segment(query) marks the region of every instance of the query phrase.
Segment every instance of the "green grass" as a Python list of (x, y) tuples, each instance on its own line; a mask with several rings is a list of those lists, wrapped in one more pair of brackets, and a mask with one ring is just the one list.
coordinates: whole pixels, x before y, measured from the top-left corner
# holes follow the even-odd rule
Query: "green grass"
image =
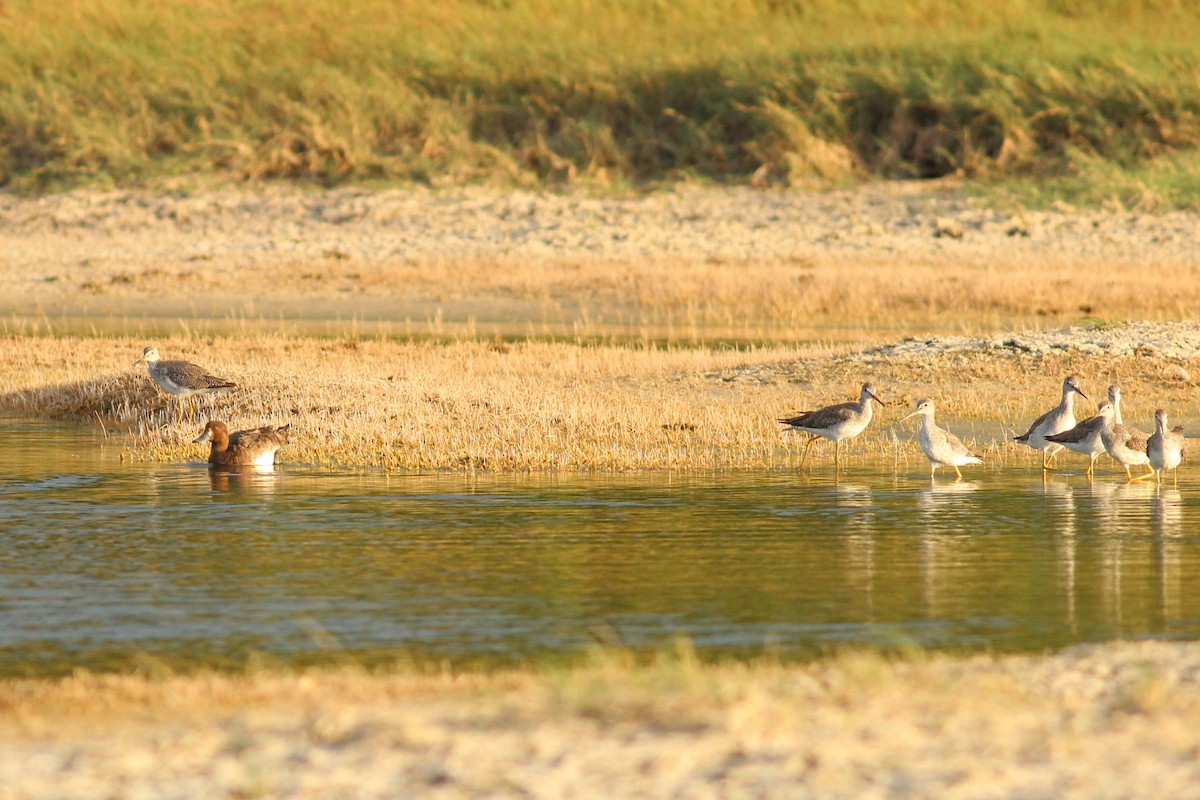
[(694, 179), (769, 184), (962, 174), (999, 182), (1035, 200), (1045, 194), (1144, 206), (1197, 205), (1194, 149), (1200, 130), (1200, 18), (1168, 0), (1016, 0), (1002, 5), (983, 0), (856, 0), (448, 0), (438, 3), (373, 0), (284, 3), (267, 0), (67, 0), (57, 3), (10, 0), (0, 12), (0, 185), (23, 191), (91, 184), (170, 185), (173, 179), (295, 179), (318, 183), (414, 181), (438, 185), (480, 182), (504, 185), (624, 187)]

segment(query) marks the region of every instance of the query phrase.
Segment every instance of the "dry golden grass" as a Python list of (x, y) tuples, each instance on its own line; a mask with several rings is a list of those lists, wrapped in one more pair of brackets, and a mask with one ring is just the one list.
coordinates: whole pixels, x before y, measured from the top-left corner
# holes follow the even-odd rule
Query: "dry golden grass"
[[(201, 459), (208, 450), (190, 443), (208, 418), (221, 418), (233, 428), (292, 422), (292, 442), (283, 452), (284, 461), (311, 465), (376, 467), (401, 470), (577, 470), (773, 468), (792, 464), (798, 452), (775, 419), (782, 414), (855, 398), (860, 382), (872, 379), (885, 400), (905, 406), (921, 395), (936, 399), (940, 420), (1000, 462), (1034, 454), (1005, 440), (1056, 402), (1062, 375), (1073, 371), (1097, 398), (1114, 376), (1122, 377), (1129, 420), (1149, 420), (1154, 407), (1184, 408), (1193, 388), (1185, 373), (1200, 374), (1200, 359), (1178, 361), (1055, 354), (1037, 358), (1001, 353), (895, 358), (849, 355), (827, 346), (773, 347), (754, 350), (672, 349), (531, 342), (512, 344), (466, 341), (444, 344), (251, 336), (209, 339), (177, 337), (155, 342), (165, 357), (188, 359), (240, 384), (238, 391), (202, 401), (191, 420), (132, 363), (146, 342), (130, 339), (7, 337), (0, 340), (0, 409), (8, 413), (78, 418), (117, 433), (132, 432), (126, 455), (133, 460), (183, 461)], [(891, 424), (908, 409), (888, 408), (848, 452), (851, 458), (905, 453), (911, 428)]]
[[(253, 329), (281, 314), (299, 329), (309, 320), (323, 321), (323, 330), (347, 333), (377, 332), (392, 335), (478, 335), (641, 338), (687, 344), (722, 341), (779, 342), (819, 338), (849, 341), (912, 333), (1056, 327), (1086, 319), (1200, 320), (1200, 282), (1196, 268), (1170, 256), (1131, 265), (1109, 257), (1101, 271), (1087, 257), (1006, 252), (991, 242), (943, 252), (921, 247), (910, 253), (869, 254), (814, 250), (815, 257), (769, 255), (596, 259), (569, 252), (544, 257), (474, 256), (448, 263), (430, 258), (363, 260), (269, 260), (265, 263), (241, 263), (232, 258), (198, 268), (194, 263), (133, 265), (109, 260), (92, 266), (88, 283), (59, 300), (44, 268), (25, 267), (36, 294), (15, 286), (9, 301), (67, 310), (86, 300), (87, 320), (28, 317), (3, 323), (5, 331), (62, 333), (102, 324), (106, 314), (123, 318), (121, 331), (136, 326), (147, 308), (159, 308), (168, 322), (184, 316), (195, 329)], [(196, 297), (227, 300), (226, 317), (207, 321), (193, 310)]]
[[(276, 293), (315, 299), (351, 293), (369, 305), (372, 298), (423, 297), (450, 306), (459, 303), (497, 310), (517, 306), (536, 322), (540, 313), (557, 319), (564, 309), (581, 334), (616, 330), (625, 335), (637, 335), (645, 327), (678, 341), (713, 340), (722, 336), (778, 341), (808, 335), (824, 328), (858, 331), (864, 336), (880, 329), (964, 328), (973, 330), (1057, 325), (1100, 314), (1109, 319), (1200, 319), (1200, 281), (1181, 279), (1198, 271), (1171, 260), (1125, 264), (1109, 258), (1101, 270), (1086, 257), (1051, 254), (1014, 258), (995, 247), (986, 252), (960, 251), (905, 254), (822, 254), (816, 260), (801, 256), (665, 257), (615, 261), (560, 254), (544, 260), (498, 257), (463, 259), (452, 266), (412, 260), (368, 264), (331, 260), (304, 265), (284, 264), (265, 269), (260, 265), (216, 278), (209, 287), (269, 284)], [(169, 277), (145, 289), (155, 295), (171, 288)], [(1171, 291), (1146, 291), (1154, 286), (1171, 286)], [(438, 332), (434, 324), (420, 332)]]

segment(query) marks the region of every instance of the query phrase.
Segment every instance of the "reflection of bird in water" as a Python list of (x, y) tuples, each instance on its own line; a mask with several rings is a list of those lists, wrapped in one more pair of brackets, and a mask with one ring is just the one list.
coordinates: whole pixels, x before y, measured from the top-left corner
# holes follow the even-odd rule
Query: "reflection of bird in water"
[(1044, 481), (1039, 485), (1043, 496), (1042, 507), (1044, 511), (1042, 517), (1049, 517), (1054, 524), (1055, 531), (1064, 536), (1073, 536), (1075, 532), (1076, 519), (1075, 496), (1073, 488), (1065, 482)]
[(215, 467), (208, 469), (211, 489), (215, 492), (230, 497), (267, 497), (275, 493), (278, 477), (272, 468), (244, 466), (235, 469)]
[(1157, 533), (1158, 562), (1164, 621), (1169, 623), (1182, 619), (1184, 615), (1182, 600), (1185, 580), (1184, 553), (1183, 497), (1178, 490), (1159, 486), (1154, 503), (1154, 522)]
[(1178, 490), (1163, 488), (1156, 492), (1154, 507), (1154, 520), (1157, 531), (1161, 536), (1178, 537), (1183, 533), (1183, 510), (1182, 495)]
[(802, 469), (812, 443), (820, 437), (833, 441), (835, 446), (835, 473), (839, 465), (840, 441), (858, 436), (869, 424), (873, 414), (871, 400), (883, 404), (876, 395), (872, 383), (864, 383), (861, 388), (859, 400), (825, 407), (788, 418), (780, 418), (779, 422), (788, 426), (787, 430), (795, 430), (809, 434), (800, 464)]
[(872, 492), (866, 485), (838, 483), (831, 487), (833, 493), (838, 505), (844, 507), (869, 507), (872, 503)]
[(230, 434), (226, 425), (219, 421), (210, 421), (193, 443), (211, 442), (208, 462), (213, 465), (226, 466), (248, 465), (259, 466), (271, 466), (275, 463), (279, 450), (288, 443), (290, 424), (277, 427), (269, 426), (240, 431)]
[(957, 482), (942, 484), (934, 484), (918, 492), (918, 507), (926, 512), (955, 505), (965, 496), (977, 491), (980, 486), (976, 483)]
[(873, 505), (873, 495), (871, 489), (866, 485), (836, 483), (829, 487), (834, 502), (838, 508), (856, 512), (848, 514), (841, 518), (843, 527), (861, 532), (869, 532), (874, 523), (874, 515), (870, 513), (858, 513), (869, 511)]
[(1072, 487), (1065, 483), (1044, 480), (1041, 486), (1043, 499), (1040, 517), (1050, 519), (1057, 535), (1057, 549), (1064, 593), (1066, 601), (1067, 625), (1073, 633), (1077, 631), (1076, 598), (1077, 593), (1076, 584), (1076, 508), (1075, 495)]
[(938, 426), (935, 422), (935, 410), (933, 400), (922, 399), (917, 402), (915, 410), (898, 421), (902, 421), (916, 415), (921, 415), (923, 419), (918, 437), (921, 448), (931, 465), (931, 481), (938, 466), (951, 466), (956, 471), (957, 480), (962, 481), (962, 474), (959, 467), (963, 465), (983, 463), (981, 456), (968, 448), (949, 430)]
[(1015, 437), (1014, 440), (1035, 449), (1043, 450), (1043, 470), (1049, 469), (1049, 461), (1063, 446), (1046, 440), (1047, 436), (1071, 429), (1075, 424), (1073, 405), (1075, 392), (1087, 399), (1074, 376), (1069, 376), (1063, 380), (1061, 401), (1059, 405), (1036, 419), (1025, 434)]

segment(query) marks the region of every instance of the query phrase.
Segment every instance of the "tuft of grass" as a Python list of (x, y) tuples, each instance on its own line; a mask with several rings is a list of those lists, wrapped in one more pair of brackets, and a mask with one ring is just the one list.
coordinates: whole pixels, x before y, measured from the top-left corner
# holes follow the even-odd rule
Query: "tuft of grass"
[(999, 7), (984, 0), (918, 0), (899, 5), (881, 0), (682, 0), (671, 4), (618, 0), (450, 0), (438, 4), (365, 0), (349, 5), (323, 0), (292, 6), (265, 0), (105, 0), (52, 3), (12, 0), (0, 12), (0, 184), (25, 191), (93, 183), (160, 183), (180, 176), (344, 182), (405, 181), (440, 185), (483, 182), (507, 186), (583, 185), (622, 188), (667, 180), (729, 180), (768, 184), (842, 181), (865, 175), (924, 178), (952, 174), (1024, 179), (1047, 191), (1147, 205), (1194, 205), (1192, 153), (1200, 137), (1200, 21), (1184, 4), (1155, 0), (1079, 4), (1060, 0), (1016, 0)]

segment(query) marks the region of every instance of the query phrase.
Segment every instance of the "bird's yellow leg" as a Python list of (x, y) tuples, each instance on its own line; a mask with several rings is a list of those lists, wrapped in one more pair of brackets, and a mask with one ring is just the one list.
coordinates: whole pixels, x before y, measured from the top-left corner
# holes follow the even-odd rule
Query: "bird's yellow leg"
[(961, 472), (958, 466), (954, 464), (954, 468), (957, 476), (957, 481), (961, 481), (963, 477)]
[(811, 434), (806, 443), (806, 444), (799, 467), (797, 468), (802, 470), (810, 449), (813, 442), (820, 437)]
[(1138, 476), (1130, 478), (1130, 482), (1134, 482), (1146, 480), (1153, 477), (1157, 474), (1154, 469), (1147, 464), (1148, 472)]

